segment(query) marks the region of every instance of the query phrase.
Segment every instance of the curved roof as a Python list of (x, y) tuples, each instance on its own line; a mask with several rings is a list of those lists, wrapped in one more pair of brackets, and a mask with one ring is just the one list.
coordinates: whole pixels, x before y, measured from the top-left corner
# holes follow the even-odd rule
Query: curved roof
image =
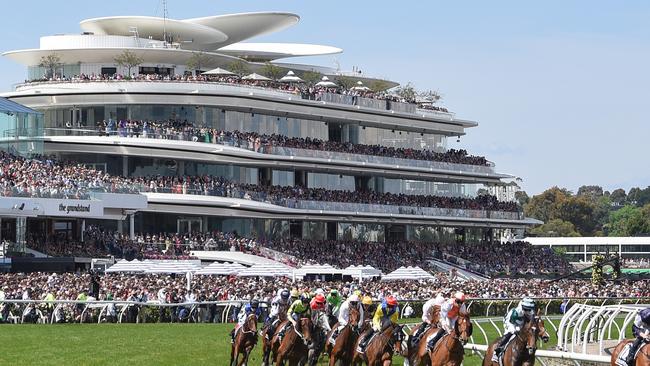
[(228, 44), (236, 43), (249, 38), (282, 30), (298, 23), (300, 18), (297, 14), (282, 12), (254, 12), (250, 13), (242, 13), (222, 15), (188, 19), (182, 20), (185, 22), (199, 24), (223, 31), (228, 36)]
[(115, 16), (87, 19), (80, 22), (80, 27), (84, 31), (100, 35), (114, 35), (133, 36), (132, 30), (137, 29), (139, 37), (163, 40), (164, 31), (176, 41), (183, 43), (183, 48), (198, 50), (212, 50), (256, 36), (282, 30), (297, 23), (300, 18), (296, 14), (280, 12), (257, 12), (255, 13), (247, 13), (231, 14), (179, 20), (158, 17), (140, 16)]
[(185, 48), (193, 48), (200, 45), (222, 43), (228, 40), (228, 36), (220, 30), (200, 24), (171, 19), (166, 19), (158, 17), (140, 16), (114, 16), (89, 19), (80, 22), (80, 26), (83, 31), (90, 32), (97, 34), (131, 36), (135, 35), (130, 31), (135, 27), (140, 38), (152, 38), (156, 40), (163, 40), (163, 34), (165, 33), (175, 41), (182, 42), (191, 42)]
[(285, 43), (236, 43), (220, 48), (217, 52), (247, 59), (259, 61), (269, 61), (282, 58), (306, 56), (317, 56), (341, 53), (343, 50), (339, 48), (330, 46), (309, 44)]

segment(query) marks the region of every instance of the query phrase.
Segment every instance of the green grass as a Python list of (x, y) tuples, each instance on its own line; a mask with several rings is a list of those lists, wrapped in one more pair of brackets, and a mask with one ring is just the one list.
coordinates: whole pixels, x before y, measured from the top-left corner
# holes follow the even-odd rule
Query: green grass
[[(0, 365), (202, 365), (227, 365), (229, 361), (230, 345), (229, 332), (233, 324), (56, 324), (54, 325), (0, 325)], [(250, 358), (250, 366), (261, 364), (261, 339)], [(481, 365), (481, 358), (467, 351), (464, 366)], [(557, 339), (551, 326), (547, 324), (547, 329), (551, 335), (551, 341), (544, 348), (554, 347)], [(482, 322), (489, 338), (494, 339), (497, 335), (492, 326)], [(479, 343), (483, 340), (476, 325), (474, 330), (475, 342)], [(394, 365), (402, 365), (401, 358), (395, 356)]]

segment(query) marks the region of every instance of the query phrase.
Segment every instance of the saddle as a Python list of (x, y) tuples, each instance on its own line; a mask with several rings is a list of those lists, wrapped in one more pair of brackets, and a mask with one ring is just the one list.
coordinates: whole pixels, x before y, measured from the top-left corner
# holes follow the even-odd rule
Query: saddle
[(425, 323), (426, 324), (422, 327), (418, 327), (415, 334), (414, 333), (412, 337), (409, 337), (409, 347), (412, 348), (416, 346), (419, 342), (421, 339), (423, 334), (424, 334), (431, 328), (431, 324)]
[(496, 350), (493, 353), (491, 361), (497, 363), (501, 366), (503, 366), (503, 356), (505, 353), (505, 351), (509, 345), (517, 335), (517, 333), (513, 333), (503, 347), (503, 351), (504, 350), (501, 354), (502, 355), (497, 355)]
[[(626, 360), (631, 350), (633, 343), (629, 343), (624, 346), (624, 347), (619, 354), (615, 362), (617, 366), (632, 366), (627, 364)], [(633, 359), (636, 359), (639, 354), (644, 347), (649, 342), (643, 342), (637, 349), (634, 355)]]
[[(425, 340), (427, 344), (426, 351), (429, 352), (435, 351), (435, 350), (441, 342), (444, 337), (448, 335), (444, 330), (440, 328), (435, 332), (428, 336)], [(430, 342), (441, 332), (446, 333), (441, 336), (440, 339), (437, 340), (435, 344), (431, 345), (430, 346)]]
[(362, 354), (365, 353), (365, 350), (371, 343), (378, 334), (381, 334), (381, 332), (374, 332), (374, 333), (365, 343), (365, 345), (359, 344), (357, 348), (357, 352)]

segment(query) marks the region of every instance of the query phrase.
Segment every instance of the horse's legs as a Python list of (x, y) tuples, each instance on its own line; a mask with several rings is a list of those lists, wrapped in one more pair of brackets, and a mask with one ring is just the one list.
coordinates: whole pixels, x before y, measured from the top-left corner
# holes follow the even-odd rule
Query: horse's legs
[(231, 346), (231, 353), (230, 362), (230, 366), (235, 366), (236, 358), (238, 358), (239, 357), (235, 357), (235, 348), (238, 347), (234, 344), (232, 345)]

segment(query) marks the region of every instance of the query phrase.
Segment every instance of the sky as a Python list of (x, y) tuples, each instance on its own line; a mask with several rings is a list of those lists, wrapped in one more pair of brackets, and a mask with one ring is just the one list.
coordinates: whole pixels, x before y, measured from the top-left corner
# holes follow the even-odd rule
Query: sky
[[(355, 66), (369, 75), (387, 78), (402, 83), (412, 82), (419, 90), (438, 90), (443, 96), (442, 104), (461, 118), (477, 121), (480, 126), (468, 130), (459, 143), (449, 138), (449, 148), (462, 148), (495, 162), (498, 171), (523, 178), (522, 188), (530, 194), (536, 194), (554, 185), (576, 191), (580, 185), (600, 185), (607, 190), (650, 186), (650, 119), (645, 111), (650, 102), (650, 1), (548, 1), (538, 2), (506, 1), (338, 1), (252, 1), (168, 0), (168, 17), (178, 19), (249, 11), (289, 11), (301, 16), (300, 24), (280, 32), (256, 38), (249, 41), (313, 43), (336, 46), (345, 50), (341, 55), (286, 60), (334, 67), (337, 61), (345, 71)], [(4, 7), (16, 16), (6, 16), (0, 24), (0, 51), (38, 47), (39, 36), (80, 32), (79, 21), (87, 18), (116, 15), (162, 16), (161, 0), (113, 1), (73, 0), (58, 2), (23, 0)], [(26, 78), (26, 68), (0, 56), (0, 91), (11, 91), (12, 85)]]

